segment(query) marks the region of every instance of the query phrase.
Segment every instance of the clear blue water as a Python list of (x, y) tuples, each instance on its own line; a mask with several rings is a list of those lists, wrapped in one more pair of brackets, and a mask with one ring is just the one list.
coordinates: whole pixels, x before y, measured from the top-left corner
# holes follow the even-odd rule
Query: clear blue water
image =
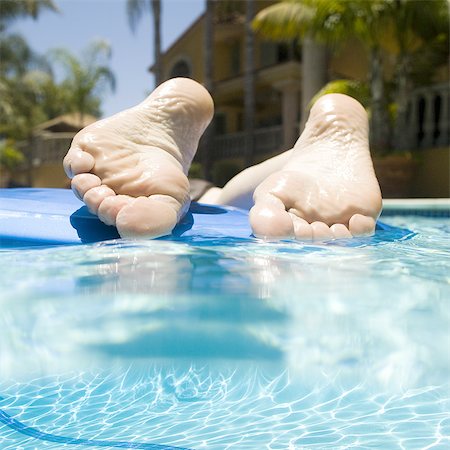
[(192, 449), (343, 449), (351, 448), (410, 449), (444, 449), (450, 447), (450, 219), (407, 216), (384, 218), (386, 223), (411, 229), (418, 234), (407, 240), (351, 248), (335, 245), (303, 245), (296, 243), (229, 243), (225, 245), (156, 241), (136, 243), (124, 241), (80, 246), (0, 251), (0, 449), (5, 450), (80, 448), (148, 448), (156, 444)]

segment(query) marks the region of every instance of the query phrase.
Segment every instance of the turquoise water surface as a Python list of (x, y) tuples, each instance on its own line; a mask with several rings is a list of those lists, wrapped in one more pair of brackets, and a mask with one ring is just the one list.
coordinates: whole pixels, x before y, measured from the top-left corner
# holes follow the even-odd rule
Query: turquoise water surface
[(388, 223), (415, 232), (396, 242), (363, 242), (357, 248), (338, 244), (275, 243), (227, 241), (193, 242), (147, 241), (114, 241), (70, 247), (55, 247), (1, 251), (0, 259), (0, 449), (11, 450), (78, 448), (289, 449), (345, 449), (349, 448), (412, 449), (445, 449), (450, 447), (450, 219), (443, 217), (396, 216), (383, 218)]

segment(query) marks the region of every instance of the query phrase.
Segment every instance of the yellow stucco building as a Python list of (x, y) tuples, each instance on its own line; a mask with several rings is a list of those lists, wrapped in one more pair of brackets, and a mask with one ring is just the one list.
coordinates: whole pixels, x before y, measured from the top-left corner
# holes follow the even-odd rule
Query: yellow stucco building
[[(293, 42), (276, 43), (254, 34), (253, 71), (254, 79), (254, 121), (251, 132), (253, 147), (251, 154), (248, 153), (248, 131), (245, 118), (246, 42), (245, 2), (237, 2), (243, 10), (216, 16), (213, 25), (211, 56), (213, 72), (210, 88), (215, 104), (213, 131), (207, 139), (202, 139), (197, 158), (208, 170), (209, 176), (214, 175), (214, 165), (221, 161), (231, 162), (235, 166), (226, 175), (224, 180), (251, 163), (256, 163), (291, 147), (296, 140), (307, 114), (305, 104), (308, 100), (302, 91), (306, 52), (302, 53), (301, 46)], [(439, 71), (434, 84), (410, 92), (407, 137), (408, 149), (413, 151), (413, 158), (394, 157), (392, 161), (375, 159), (375, 168), (385, 197), (450, 197), (449, 69), (444, 67)], [(89, 121), (83, 124), (73, 123), (76, 118), (66, 115), (37, 127), (31, 147), (31, 166), (14, 177), (16, 183), (38, 187), (68, 187), (68, 180), (63, 171), (61, 162), (75, 133), (95, 118), (85, 118)], [(196, 19), (162, 55), (162, 81), (177, 76), (188, 76), (206, 85), (207, 59), (205, 41), (206, 37), (206, 11)], [(355, 40), (337, 52), (328, 54), (326, 80), (316, 80), (320, 83), (335, 79), (368, 80), (368, 52)], [(276, 1), (254, 1), (255, 13)], [(387, 76), (392, 76), (393, 68), (387, 65)], [(215, 172), (226, 172), (223, 165)]]
[[(252, 162), (257, 162), (291, 147), (296, 140), (307, 113), (302, 102), (302, 57), (301, 46), (296, 43), (275, 43), (255, 34), (254, 41), (254, 87), (255, 91), (254, 110), (255, 117), (253, 134), (254, 150)], [(203, 154), (208, 151), (210, 160), (235, 159), (245, 166), (246, 143), (244, 94), (246, 45), (245, 36), (245, 15), (242, 10), (241, 14), (231, 14), (227, 17), (214, 20), (212, 57), (213, 61), (213, 81), (211, 89), (215, 104), (214, 137), (208, 144), (208, 148), (200, 147), (198, 160), (204, 161)], [(421, 164), (410, 163), (406, 171), (415, 178), (404, 192), (397, 192), (383, 178), (389, 171), (385, 164), (374, 163), (388, 196), (450, 196), (449, 177), (446, 171), (449, 159), (449, 97), (448, 74), (444, 69), (438, 78), (440, 82), (430, 88), (411, 92), (407, 142), (409, 150), (427, 149), (427, 154)], [(177, 76), (187, 76), (205, 84), (206, 53), (205, 46), (206, 12), (195, 20), (162, 55), (162, 81)], [(327, 80), (341, 79), (368, 80), (368, 53), (356, 39), (337, 52), (329, 53)], [(255, 1), (255, 13), (276, 1)], [(439, 177), (430, 183), (428, 173), (431, 166), (440, 172)], [(387, 64), (387, 75), (391, 77), (393, 69)], [(398, 160), (395, 171), (399, 173)]]

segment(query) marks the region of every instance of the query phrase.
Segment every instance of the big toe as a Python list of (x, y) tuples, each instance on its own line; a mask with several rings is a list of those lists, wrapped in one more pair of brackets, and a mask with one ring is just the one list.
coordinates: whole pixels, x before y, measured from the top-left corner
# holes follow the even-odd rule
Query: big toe
[(371, 217), (360, 214), (356, 214), (351, 217), (349, 224), (349, 229), (352, 235), (356, 237), (369, 236), (373, 235), (375, 233), (376, 223), (375, 219)]
[(175, 202), (173, 198), (161, 195), (155, 195), (148, 197), (139, 197), (127, 204), (117, 213), (116, 220), (116, 226), (121, 237), (126, 238), (154, 238), (169, 235), (177, 223), (179, 218), (179, 205), (174, 205)]
[(79, 174), (87, 173), (91, 171), (95, 164), (95, 160), (92, 155), (80, 149), (76, 144), (72, 143), (72, 145), (65, 157), (64, 156), (63, 165), (64, 169), (68, 177), (71, 178)]
[(251, 227), (254, 235), (257, 237), (265, 239), (280, 239), (295, 238), (294, 224), (290, 214), (286, 211), (284, 206), (279, 200), (275, 202), (273, 198), (271, 201), (265, 202), (257, 202), (254, 207), (250, 210), (249, 217)]

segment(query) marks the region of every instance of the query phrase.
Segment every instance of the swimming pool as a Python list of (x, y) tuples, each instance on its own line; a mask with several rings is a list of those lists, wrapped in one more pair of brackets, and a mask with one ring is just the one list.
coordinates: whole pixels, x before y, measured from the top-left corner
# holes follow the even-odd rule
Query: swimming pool
[(340, 245), (225, 241), (191, 242), (150, 241), (146, 242), (115, 241), (77, 246), (0, 251), (0, 332), (0, 447), (4, 450), (58, 449), (65, 448), (304, 449), (374, 448), (393, 449), (449, 448), (450, 442), (450, 307), (450, 219), (443, 214), (439, 218), (414, 215), (390, 215), (383, 218), (386, 223), (414, 231), (401, 240), (349, 247)]

